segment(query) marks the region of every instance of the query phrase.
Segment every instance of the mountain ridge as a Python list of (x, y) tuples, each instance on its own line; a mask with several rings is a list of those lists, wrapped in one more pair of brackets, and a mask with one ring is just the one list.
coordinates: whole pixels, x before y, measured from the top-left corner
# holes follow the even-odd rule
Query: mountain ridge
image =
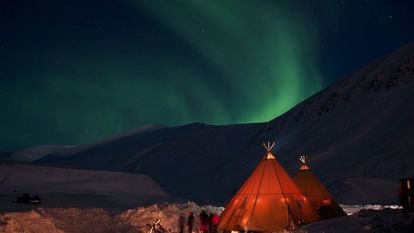
[[(383, 202), (396, 202), (397, 195), (393, 190), (398, 178), (404, 176), (414, 176), (414, 171), (409, 164), (414, 164), (414, 156), (407, 156), (414, 148), (411, 138), (414, 138), (414, 109), (412, 104), (414, 97), (414, 42), (390, 54), (374, 61), (350, 75), (315, 94), (280, 116), (268, 122), (260, 123), (214, 126), (195, 123), (183, 126), (163, 128), (106, 141), (67, 157), (50, 154), (34, 162), (43, 165), (143, 173), (149, 175), (155, 180), (173, 197), (187, 198), (195, 201), (224, 203), (250, 173), (265, 152), (259, 145), (265, 141), (276, 141), (275, 155), (291, 175), (299, 168), (297, 157), (302, 153), (308, 154), (312, 158), (309, 162), (314, 172), (331, 190), (337, 196), (345, 196), (340, 191), (346, 190), (361, 194), (360, 190), (351, 191), (352, 182), (364, 183), (373, 180), (377, 183), (385, 184), (375, 180), (393, 181), (386, 187), (372, 186), (390, 194), (383, 198)], [(367, 199), (355, 197), (354, 201), (345, 199), (349, 203)]]

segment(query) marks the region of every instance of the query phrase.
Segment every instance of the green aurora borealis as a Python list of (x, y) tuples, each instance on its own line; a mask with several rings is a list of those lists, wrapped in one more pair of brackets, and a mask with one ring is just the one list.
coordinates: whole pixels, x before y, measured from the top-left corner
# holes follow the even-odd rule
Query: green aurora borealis
[[(278, 4), (270, 4), (266, 2), (249, 2), (252, 6), (246, 5), (246, 1), (177, 1), (181, 3), (169, 6), (153, 4), (153, 1), (146, 1), (148, 4), (141, 4), (152, 14), (159, 18), (162, 23), (177, 32), (181, 39), (187, 43), (213, 66), (218, 71), (219, 77), (226, 83), (226, 97), (215, 100), (215, 87), (209, 87), (203, 84), (199, 86), (192, 84), (188, 86), (203, 90), (204, 96), (197, 101), (202, 106), (208, 106), (207, 116), (189, 116), (184, 122), (197, 121), (220, 124), (267, 121), (284, 112), (304, 98), (308, 96), (321, 88), (321, 79), (318, 69), (318, 40), (316, 28), (311, 22), (307, 21), (304, 15), (291, 9), (284, 9)], [(185, 80), (191, 79), (198, 74), (189, 74)], [(184, 81), (180, 86), (187, 86)], [(256, 11), (251, 11), (253, 6)]]
[[(366, 54), (356, 61), (344, 52), (344, 65), (339, 65), (337, 70), (332, 58), (341, 59), (337, 55), (349, 48), (334, 45), (344, 43), (340, 27), (344, 21), (339, 15), (344, 7), (336, 1), (317, 4), (317, 8), (309, 1), (303, 3), (283, 1), (177, 1), (167, 4), (156, 1), (131, 0), (118, 3), (107, 1), (85, 3), (59, 3), (49, 1), (20, 10), (18, 3), (3, 7), (10, 8), (2, 24), (6, 34), (0, 42), (0, 67), (3, 71), (0, 81), (0, 104), (5, 111), (0, 115), (0, 151), (42, 144), (75, 144), (91, 142), (147, 124), (176, 125), (198, 122), (213, 124), (226, 124), (268, 121), (281, 114), (346, 73), (351, 72), (353, 68), (403, 43), (412, 33), (377, 51)], [(394, 9), (391, 2), (380, 6), (381, 10)], [(331, 46), (331, 52), (321, 51), (326, 46)], [(331, 42), (325, 38), (328, 33), (332, 33)], [(388, 30), (400, 31), (391, 25)], [(384, 28), (381, 22), (377, 28)]]

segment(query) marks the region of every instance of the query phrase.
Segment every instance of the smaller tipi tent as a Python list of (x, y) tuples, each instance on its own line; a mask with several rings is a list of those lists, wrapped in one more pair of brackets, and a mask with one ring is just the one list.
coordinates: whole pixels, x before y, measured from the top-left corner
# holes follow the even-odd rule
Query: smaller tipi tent
[(271, 151), (274, 145), (269, 143), (265, 147), (267, 151), (265, 155), (253, 172), (248, 178), (228, 204), (220, 217), (219, 229), (225, 231), (240, 231), (271, 232), (283, 232), (286, 230), (293, 229), (303, 224), (318, 220), (320, 219), (319, 215), (309, 204), (287, 172), (281, 166)]
[(298, 187), (309, 201), (313, 208), (317, 210), (320, 216), (325, 219), (330, 218), (338, 217), (346, 215), (342, 208), (336, 203), (333, 197), (325, 187), (313, 173), (307, 163), (307, 156), (300, 156), (299, 160), (302, 162), (298, 173), (294, 177), (295, 182)]

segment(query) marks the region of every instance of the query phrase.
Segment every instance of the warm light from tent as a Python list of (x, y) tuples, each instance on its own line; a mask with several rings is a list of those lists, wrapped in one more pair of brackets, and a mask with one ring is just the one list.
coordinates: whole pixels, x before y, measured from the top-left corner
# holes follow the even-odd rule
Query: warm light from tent
[(247, 219), (245, 218), (243, 218), (242, 223), (242, 225), (245, 225), (247, 223)]
[(407, 189), (411, 189), (411, 183), (409, 179), (407, 179)]
[(330, 201), (325, 199), (324, 201), (323, 199), (323, 204), (326, 205), (330, 204)]
[(310, 170), (310, 167), (305, 164), (303, 164), (300, 168), (300, 170)]
[(280, 199), (282, 203), (290, 201), (287, 199), (289, 198), (282, 198)]
[(266, 158), (267, 159), (275, 159), (275, 158), (271, 152), (268, 152)]
[(307, 202), (309, 200), (305, 197), (303, 197), (303, 201)]

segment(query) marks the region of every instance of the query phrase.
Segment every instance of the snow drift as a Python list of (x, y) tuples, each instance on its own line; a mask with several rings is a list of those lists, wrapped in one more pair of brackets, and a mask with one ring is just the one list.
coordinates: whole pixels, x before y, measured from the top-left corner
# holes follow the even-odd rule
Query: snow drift
[(91, 232), (102, 233), (111, 233), (115, 232), (122, 233), (147, 233), (150, 229), (147, 224), (151, 224), (155, 220), (159, 219), (162, 226), (170, 232), (179, 232), (178, 219), (181, 213), (187, 215), (191, 212), (195, 213), (194, 230), (198, 229), (197, 215), (203, 210), (220, 214), (223, 208), (211, 206), (200, 206), (191, 202), (181, 204), (167, 204), (167, 203), (127, 210), (118, 214), (101, 209), (55, 208), (40, 208), (24, 212), (12, 212), (0, 214), (0, 232), (19, 232), (36, 233), (40, 232), (61, 233), (87, 233)]
[[(209, 206), (200, 206), (190, 202), (182, 204), (169, 204), (165, 203), (146, 207), (141, 207), (124, 211), (120, 213), (114, 213), (101, 209), (85, 209), (71, 208), (67, 209), (59, 208), (40, 208), (24, 212), (13, 212), (0, 214), (0, 231), (5, 233), (18, 232), (36, 233), (40, 232), (61, 233), (87, 233), (91, 232), (102, 233), (110, 233), (114, 232), (123, 233), (145, 233), (149, 232), (149, 228), (146, 224), (151, 224), (155, 220), (159, 219), (162, 226), (171, 233), (175, 233), (179, 232), (178, 220), (180, 213), (188, 217), (189, 212), (194, 212), (196, 218), (203, 209), (209, 212), (215, 211), (219, 215), (224, 208)], [(368, 209), (364, 209), (360, 207), (349, 208), (343, 206), (345, 210), (352, 210), (348, 216), (312, 223), (296, 230), (293, 232), (300, 233), (317, 233), (324, 232), (328, 233), (333, 232), (337, 233), (350, 232), (356, 233), (363, 232), (413, 232), (414, 228), (414, 216), (403, 217), (400, 209), (384, 209), (378, 205), (378, 210)], [(195, 221), (194, 232), (198, 232), (198, 221)]]
[(1, 187), (0, 206), (1, 211), (17, 209), (23, 209), (28, 206), (13, 203), (22, 193), (37, 194), (42, 198), (42, 206), (55, 207), (106, 207), (110, 208), (131, 207), (141, 204), (162, 200), (168, 198), (168, 194), (153, 180), (147, 175), (105, 171), (82, 170), (58, 168), (16, 164), (0, 164), (0, 183)]

